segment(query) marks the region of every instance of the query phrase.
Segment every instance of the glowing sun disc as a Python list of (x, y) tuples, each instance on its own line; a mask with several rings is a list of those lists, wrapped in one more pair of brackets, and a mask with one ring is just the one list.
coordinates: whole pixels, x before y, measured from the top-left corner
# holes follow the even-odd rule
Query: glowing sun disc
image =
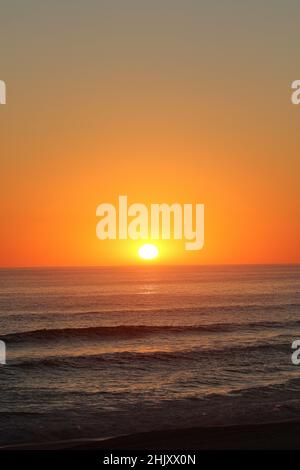
[(141, 246), (138, 251), (139, 255), (142, 259), (149, 260), (156, 258), (158, 255), (158, 248), (154, 245), (150, 244), (146, 244), (142, 246)]

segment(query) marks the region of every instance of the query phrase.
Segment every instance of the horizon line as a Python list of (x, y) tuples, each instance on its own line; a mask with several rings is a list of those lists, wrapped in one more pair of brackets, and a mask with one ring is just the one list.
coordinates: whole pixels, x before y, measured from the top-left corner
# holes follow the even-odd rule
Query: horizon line
[(300, 266), (300, 262), (258, 263), (214, 263), (192, 264), (161, 264), (148, 262), (148, 263), (127, 264), (115, 265), (45, 265), (23, 266), (0, 266), (0, 270), (14, 270), (37, 269), (72, 269), (107, 268), (115, 268), (156, 267), (198, 267), (221, 266)]

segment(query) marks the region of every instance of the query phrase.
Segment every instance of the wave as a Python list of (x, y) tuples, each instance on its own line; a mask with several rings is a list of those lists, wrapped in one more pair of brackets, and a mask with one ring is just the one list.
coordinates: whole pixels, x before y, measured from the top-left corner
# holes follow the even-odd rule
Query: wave
[(210, 359), (213, 357), (217, 357), (224, 361), (227, 357), (232, 359), (235, 354), (242, 360), (247, 355), (257, 353), (272, 354), (291, 352), (290, 345), (285, 342), (269, 343), (261, 343), (248, 344), (211, 348), (195, 348), (183, 350), (171, 351), (149, 351), (145, 352), (129, 351), (106, 353), (57, 356), (49, 356), (41, 358), (22, 359), (15, 362), (11, 360), (8, 365), (12, 367), (38, 368), (47, 366), (51, 367), (55, 366), (70, 367), (104, 367), (113, 365), (122, 366), (130, 364), (131, 367), (140, 367), (151, 363), (155, 365), (172, 364), (178, 367), (180, 361), (185, 361), (189, 364), (193, 361), (198, 361), (202, 359)]
[[(114, 308), (102, 310), (69, 310), (65, 308), (61, 311), (38, 311), (34, 312), (30, 310), (14, 311), (7, 312), (7, 314), (24, 319), (24, 316), (33, 318), (47, 316), (56, 317), (56, 316), (60, 318), (62, 315), (83, 316), (101, 316), (119, 314), (124, 314), (128, 315), (133, 314), (150, 314), (155, 315), (183, 313), (187, 314), (192, 313), (206, 314), (223, 313), (241, 313), (258, 312), (262, 310), (263, 312), (274, 311), (280, 312), (292, 309), (298, 309), (300, 305), (299, 303), (282, 303), (276, 304), (244, 304), (242, 303), (228, 305), (220, 304), (201, 306), (162, 308), (156, 308), (150, 307), (127, 309), (129, 308)], [(4, 316), (2, 312), (0, 316)]]
[(90, 327), (70, 328), (48, 329), (32, 330), (8, 334), (0, 337), (7, 342), (17, 342), (54, 340), (75, 338), (82, 339), (105, 338), (109, 337), (114, 338), (140, 337), (140, 336), (164, 334), (206, 333), (213, 332), (227, 332), (240, 331), (252, 329), (260, 329), (273, 328), (278, 329), (283, 328), (300, 326), (300, 321), (295, 321), (291, 322), (263, 322), (241, 323), (231, 323), (233, 324), (224, 323), (201, 325), (173, 326), (124, 325), (112, 326)]
[(300, 319), (288, 322), (277, 322), (267, 321), (261, 322), (217, 323), (190, 325), (158, 325), (154, 326), (146, 325), (127, 325), (68, 328), (46, 329), (30, 330), (2, 335), (1, 339), (7, 342), (14, 342), (41, 341), (67, 339), (82, 339), (121, 338), (140, 337), (148, 335), (154, 335), (165, 334), (170, 335), (195, 333), (199, 334), (213, 332), (219, 333), (250, 330), (257, 329), (285, 329), (300, 326)]

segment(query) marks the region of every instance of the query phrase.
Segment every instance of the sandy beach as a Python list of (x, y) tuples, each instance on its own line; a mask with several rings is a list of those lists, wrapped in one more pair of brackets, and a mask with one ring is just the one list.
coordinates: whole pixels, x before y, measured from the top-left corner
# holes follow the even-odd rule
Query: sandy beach
[(230, 450), (285, 450), (300, 449), (300, 422), (284, 422), (282, 423), (270, 423), (258, 425), (226, 426), (188, 428), (169, 430), (164, 430), (134, 434), (106, 439), (98, 439), (62, 441), (14, 446), (2, 447), (0, 450), (97, 450), (103, 451), (118, 450)]

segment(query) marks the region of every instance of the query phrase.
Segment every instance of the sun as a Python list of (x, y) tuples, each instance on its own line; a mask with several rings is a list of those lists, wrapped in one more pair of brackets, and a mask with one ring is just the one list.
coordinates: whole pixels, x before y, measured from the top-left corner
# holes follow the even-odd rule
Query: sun
[(157, 247), (155, 245), (151, 244), (145, 244), (139, 248), (138, 253), (141, 258), (147, 260), (151, 260), (157, 257), (159, 252)]

